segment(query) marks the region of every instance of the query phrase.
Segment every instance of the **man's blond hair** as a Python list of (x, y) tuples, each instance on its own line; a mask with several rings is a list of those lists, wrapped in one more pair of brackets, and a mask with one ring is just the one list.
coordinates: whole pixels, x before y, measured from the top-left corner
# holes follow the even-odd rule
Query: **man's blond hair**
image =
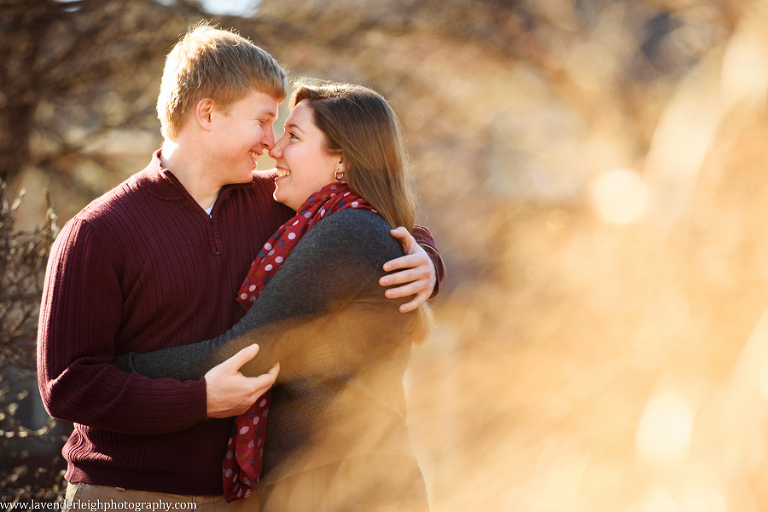
[(199, 101), (205, 98), (212, 98), (219, 108), (225, 109), (255, 90), (271, 96), (281, 103), (286, 98), (289, 86), (286, 74), (271, 55), (236, 33), (211, 27), (204, 22), (191, 27), (183, 39), (179, 41), (167, 56), (157, 106), (163, 137), (172, 140), (176, 138), (188, 114), (193, 111)]

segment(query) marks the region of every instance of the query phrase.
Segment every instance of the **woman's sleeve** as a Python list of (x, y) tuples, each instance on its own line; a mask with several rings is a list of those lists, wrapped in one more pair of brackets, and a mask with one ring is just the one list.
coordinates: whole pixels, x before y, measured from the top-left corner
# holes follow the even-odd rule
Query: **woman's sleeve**
[[(115, 362), (120, 368), (155, 378), (169, 377), (181, 380), (198, 379), (210, 369), (224, 361), (246, 346), (258, 342), (260, 350), (256, 357), (242, 368), (243, 373), (249, 375), (262, 374), (283, 358), (302, 348), (313, 329), (321, 328), (328, 315), (341, 310), (363, 292), (384, 273), (381, 269), (384, 262), (402, 255), (399, 245), (386, 228), (382, 230), (378, 216), (369, 212), (346, 210), (334, 214), (316, 225), (301, 240), (246, 315), (228, 331), (216, 338), (198, 343), (146, 353), (133, 353), (118, 357)], [(385, 290), (377, 285), (382, 296)]]

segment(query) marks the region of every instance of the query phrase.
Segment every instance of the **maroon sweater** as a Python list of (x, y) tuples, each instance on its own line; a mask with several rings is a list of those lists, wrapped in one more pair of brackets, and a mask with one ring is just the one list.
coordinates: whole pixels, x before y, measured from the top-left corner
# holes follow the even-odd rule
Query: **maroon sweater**
[[(74, 431), (62, 451), (68, 462), (67, 481), (179, 494), (209, 495), (222, 493), (221, 466), (232, 419), (207, 419), (205, 380), (152, 379), (118, 370), (112, 363), (116, 354), (143, 352), (202, 341), (220, 335), (243, 316), (243, 310), (234, 298), (249, 267), (264, 242), (294, 212), (272, 200), (274, 185), (270, 176), (255, 174), (253, 182), (224, 187), (209, 217), (170, 172), (161, 168), (158, 151), (149, 166), (86, 207), (64, 226), (52, 248), (41, 307), (38, 346), (38, 379), (44, 403), (52, 416), (74, 422)], [(414, 235), (432, 256), (441, 283), (444, 270), (427, 230)]]

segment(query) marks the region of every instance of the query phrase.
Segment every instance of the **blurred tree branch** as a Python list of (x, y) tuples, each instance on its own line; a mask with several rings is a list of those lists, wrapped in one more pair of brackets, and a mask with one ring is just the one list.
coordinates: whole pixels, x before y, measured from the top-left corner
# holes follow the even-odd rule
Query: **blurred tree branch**
[(3, 0), (0, 4), (0, 24), (4, 36), (0, 40), (0, 52), (4, 57), (3, 64), (0, 68), (0, 84), (3, 84), (0, 93), (0, 154), (5, 155), (0, 161), (0, 179), (6, 179), (17, 172), (29, 157), (29, 137), (33, 124), (35, 108), (39, 99), (43, 83), (35, 73), (35, 65), (49, 28), (55, 21), (65, 16), (62, 3), (43, 0)]

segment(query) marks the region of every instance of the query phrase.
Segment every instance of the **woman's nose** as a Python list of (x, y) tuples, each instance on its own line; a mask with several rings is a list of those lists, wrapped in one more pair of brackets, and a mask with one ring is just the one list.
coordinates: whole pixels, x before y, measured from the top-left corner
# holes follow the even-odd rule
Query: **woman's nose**
[(276, 160), (280, 159), (282, 156), (282, 151), (284, 143), (284, 138), (286, 137), (281, 137), (281, 139), (277, 140), (272, 146), (269, 150), (268, 153), (270, 157)]

